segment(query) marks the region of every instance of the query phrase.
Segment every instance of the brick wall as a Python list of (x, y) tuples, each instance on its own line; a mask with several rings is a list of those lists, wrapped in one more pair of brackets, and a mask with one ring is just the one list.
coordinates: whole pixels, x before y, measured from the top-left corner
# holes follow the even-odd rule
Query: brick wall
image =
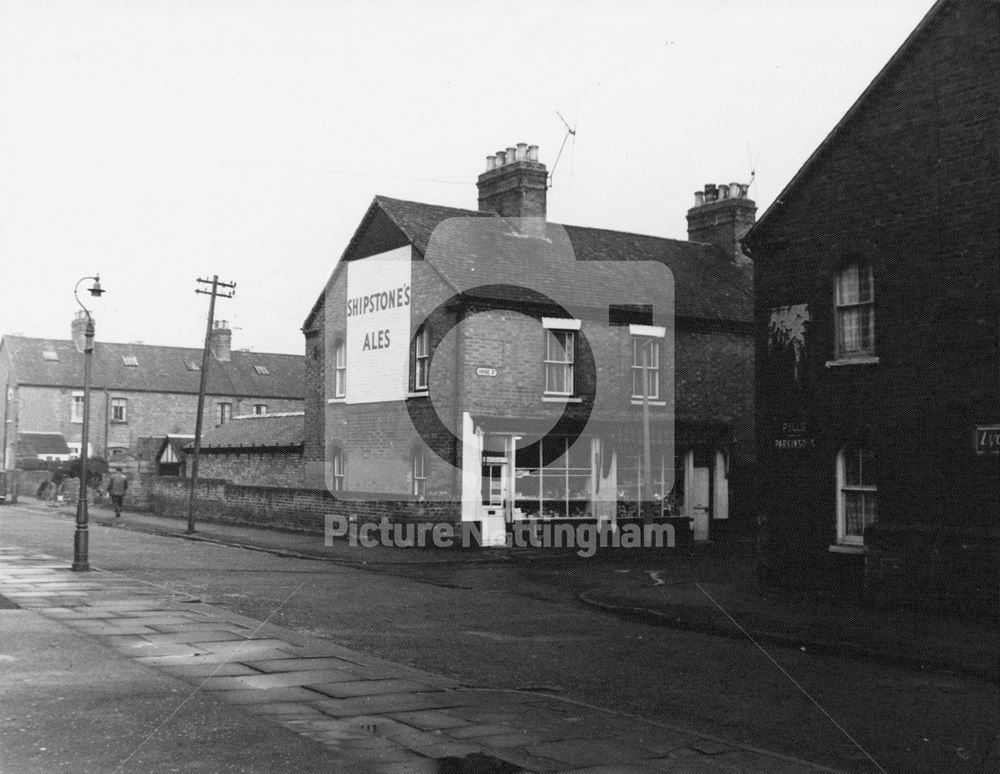
[(203, 450), (199, 460), (199, 475), (208, 479), (217, 478), (236, 484), (299, 488), (304, 487), (304, 470), (302, 453), (297, 451), (283, 452), (232, 452), (226, 453)]
[[(1000, 66), (1000, 6), (994, 3), (954, 2), (946, 4), (767, 220), (750, 242), (755, 263), (757, 344), (759, 353), (757, 418), (771, 532), (769, 552), (775, 576), (796, 580), (835, 578), (843, 589), (860, 589), (868, 572), (868, 589), (921, 599), (938, 598), (938, 606), (976, 606), (995, 598), (997, 527), (1000, 499), (998, 458), (973, 453), (974, 426), (1000, 422), (997, 374), (1000, 370), (997, 322), (1000, 281), (997, 257), (1000, 178), (996, 108), (997, 76)], [(879, 526), (866, 540), (871, 550), (866, 557), (831, 554), (827, 548), (836, 542), (836, 454), (845, 444), (864, 439), (875, 452)], [(874, 262), (877, 364), (827, 367), (835, 358), (834, 277), (844, 264), (861, 256)], [(790, 383), (779, 362), (766, 356), (771, 308), (806, 303), (810, 314), (798, 388)], [(776, 451), (772, 445), (784, 422), (801, 420), (809, 426), (816, 448), (794, 452)]]
[[(402, 500), (371, 500), (355, 501), (335, 498), (325, 490), (294, 488), (238, 485), (215, 479), (200, 480), (196, 492), (197, 518), (203, 521), (240, 524), (290, 530), (320, 535), (324, 533), (326, 515), (331, 514), (355, 520), (359, 523), (376, 523), (385, 517), (393, 524), (418, 523), (458, 523), (460, 510), (456, 504), (448, 502), (431, 502), (416, 504)], [(188, 479), (168, 477), (153, 477), (150, 483), (150, 506), (154, 512), (166, 515), (186, 516), (190, 484)]]

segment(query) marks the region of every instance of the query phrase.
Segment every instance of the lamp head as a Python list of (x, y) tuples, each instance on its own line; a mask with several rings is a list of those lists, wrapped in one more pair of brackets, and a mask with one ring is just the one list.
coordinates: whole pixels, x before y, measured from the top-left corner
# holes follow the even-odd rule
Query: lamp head
[(101, 287), (99, 275), (94, 277), (94, 284), (87, 290), (91, 295), (95, 297), (99, 297), (106, 291)]

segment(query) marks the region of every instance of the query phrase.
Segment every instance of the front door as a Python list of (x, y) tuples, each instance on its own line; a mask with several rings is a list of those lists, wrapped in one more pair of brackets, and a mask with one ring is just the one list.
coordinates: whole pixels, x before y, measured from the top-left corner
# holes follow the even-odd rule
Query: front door
[(710, 469), (707, 467), (693, 466), (690, 492), (690, 513), (692, 520), (693, 538), (697, 541), (704, 541), (708, 539), (709, 529), (710, 494)]

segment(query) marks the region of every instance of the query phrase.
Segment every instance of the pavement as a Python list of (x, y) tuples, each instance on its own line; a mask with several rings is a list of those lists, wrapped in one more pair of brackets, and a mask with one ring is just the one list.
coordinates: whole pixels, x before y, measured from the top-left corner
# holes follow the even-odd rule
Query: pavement
[[(20, 609), (0, 609), (0, 685), (4, 698), (0, 718), (0, 747), (4, 772), (208, 772), (339, 771), (365, 773), (514, 774), (518, 772), (571, 772), (575, 774), (818, 773), (838, 770), (538, 691), (474, 688), (454, 679), (374, 657), (336, 643), (244, 616), (161, 586), (96, 569), (74, 574), (61, 559), (7, 545), (0, 547), (0, 594)], [(854, 772), (875, 771), (859, 763)]]
[[(666, 555), (634, 551), (628, 561), (662, 566), (664, 570), (620, 577), (615, 585), (586, 586), (576, 594), (580, 602), (605, 612), (654, 625), (735, 638), (751, 637), (764, 644), (916, 669), (944, 669), (991, 683), (1000, 681), (997, 623), (972, 621), (901, 608), (879, 609), (854, 603), (847, 604), (785, 590), (777, 594), (761, 593), (753, 576), (753, 555), (734, 555), (726, 546), (689, 546)], [(320, 535), (200, 521), (195, 535), (185, 535), (186, 519), (134, 511), (117, 520), (105, 507), (91, 507), (91, 521), (107, 526), (267, 551), (278, 555), (322, 559), (349, 566), (373, 568), (384, 566), (400, 570), (456, 565), (493, 564), (560, 558), (554, 550), (528, 549), (515, 552), (493, 549), (412, 549), (382, 546), (359, 548), (341, 539), (325, 545)], [(72, 508), (59, 508), (24, 497), (20, 505), (72, 516)]]

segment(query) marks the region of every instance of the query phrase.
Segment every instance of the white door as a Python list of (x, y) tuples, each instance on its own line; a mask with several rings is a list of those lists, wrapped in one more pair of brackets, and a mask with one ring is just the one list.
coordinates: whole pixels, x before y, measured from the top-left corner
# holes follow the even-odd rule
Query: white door
[(710, 468), (696, 466), (692, 468), (691, 485), (689, 489), (690, 497), (690, 514), (693, 520), (692, 525), (694, 541), (704, 541), (708, 539), (709, 527), (710, 493)]

